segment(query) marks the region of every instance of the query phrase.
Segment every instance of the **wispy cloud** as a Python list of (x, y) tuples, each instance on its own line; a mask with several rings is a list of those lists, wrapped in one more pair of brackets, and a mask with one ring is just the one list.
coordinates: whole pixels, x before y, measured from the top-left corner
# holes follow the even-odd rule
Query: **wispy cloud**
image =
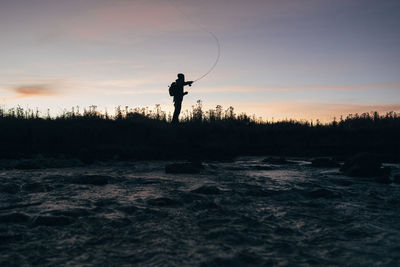
[(280, 92), (289, 91), (351, 91), (374, 90), (396, 89), (400, 89), (400, 82), (393, 82), (389, 83), (362, 84), (350, 85), (335, 85), (329, 86), (325, 85), (321, 85), (283, 86), (234, 86), (212, 87), (207, 87), (199, 88), (199, 92), (205, 92), (209, 93), (220, 92), (236, 92), (267, 91), (276, 91)]
[(51, 96), (55, 95), (59, 93), (54, 86), (55, 85), (49, 84), (26, 84), (22, 85), (12, 86), (9, 90), (14, 94), (8, 97), (4, 97), (2, 100), (6, 102), (7, 101), (16, 100), (25, 98), (36, 97)]
[(16, 94), (17, 92), (17, 96), (14, 97), (14, 99), (26, 98), (30, 97), (49, 96), (57, 94), (57, 91), (51, 86), (53, 85), (45, 84), (34, 84), (30, 85), (24, 85), (18, 86), (12, 89)]
[(14, 91), (18, 94), (23, 97), (40, 96), (46, 96), (55, 94), (55, 91), (49, 86), (51, 85), (36, 84), (38, 85), (24, 85), (14, 88)]
[(69, 25), (66, 31), (71, 37), (87, 40), (105, 40), (110, 41), (110, 37), (119, 34), (130, 32), (130, 40), (141, 40), (139, 33), (141, 32), (147, 35), (154, 32), (158, 34), (160, 30), (175, 30), (188, 27), (179, 20), (175, 10), (168, 4), (168, 1), (156, 3), (150, 3), (147, 1), (116, 1), (111, 4), (101, 5), (86, 13), (84, 17), (77, 18), (77, 20)]

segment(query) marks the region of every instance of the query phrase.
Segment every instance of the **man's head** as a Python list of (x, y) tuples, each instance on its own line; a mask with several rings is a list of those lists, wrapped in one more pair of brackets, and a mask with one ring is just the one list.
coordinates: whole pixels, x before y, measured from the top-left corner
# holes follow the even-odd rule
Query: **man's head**
[(184, 74), (180, 73), (177, 75), (178, 79), (179, 80), (184, 81), (185, 79)]

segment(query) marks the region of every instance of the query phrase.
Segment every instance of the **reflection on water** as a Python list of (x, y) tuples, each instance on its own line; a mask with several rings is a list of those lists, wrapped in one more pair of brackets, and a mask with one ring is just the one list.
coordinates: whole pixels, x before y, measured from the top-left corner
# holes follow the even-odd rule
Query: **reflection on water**
[[(306, 161), (298, 161), (294, 164), (284, 165), (263, 164), (259, 158), (244, 158), (232, 163), (209, 163), (201, 174), (184, 175), (165, 174), (164, 169), (166, 162), (146, 162), (93, 165), (88, 167), (26, 171), (9, 170), (0, 172), (0, 266), (32, 264), (49, 266), (60, 265), (114, 265), (129, 264), (152, 265), (265, 265), (310, 264), (359, 265), (399, 265), (400, 215), (398, 208), (400, 204), (400, 187), (396, 185), (382, 185), (369, 180), (349, 178), (340, 175), (337, 169), (312, 169)], [(391, 165), (398, 172), (399, 165)]]

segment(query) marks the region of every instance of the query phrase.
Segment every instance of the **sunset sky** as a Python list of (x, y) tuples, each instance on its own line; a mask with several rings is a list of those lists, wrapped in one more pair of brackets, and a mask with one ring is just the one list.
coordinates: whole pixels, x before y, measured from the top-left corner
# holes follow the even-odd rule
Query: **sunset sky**
[(17, 105), (44, 110), (49, 108), (56, 114), (77, 105), (83, 108), (94, 105), (112, 112), (115, 106), (152, 107), (159, 103), (165, 111), (172, 110), (172, 100), (168, 93), (168, 85), (175, 80), (178, 72), (185, 73), (187, 79), (192, 80), (201, 76), (211, 67), (217, 55), (217, 46), (213, 37), (199, 26), (217, 35), (221, 44), (221, 59), (212, 73), (189, 88), (189, 94), (184, 100), (184, 108), (190, 109), (200, 98), (207, 109), (219, 104), (226, 108), (233, 105), (237, 113), (244, 112), (270, 119), (292, 118), (329, 120), (350, 113), (374, 111), (400, 111), (400, 15), (400, 1), (394, 0), (200, 0), (0, 0), (0, 105), (9, 108)]

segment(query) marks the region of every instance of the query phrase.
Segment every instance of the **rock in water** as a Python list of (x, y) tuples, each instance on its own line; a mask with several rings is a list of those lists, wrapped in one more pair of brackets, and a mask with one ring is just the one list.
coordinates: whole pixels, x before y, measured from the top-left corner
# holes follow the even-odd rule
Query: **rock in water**
[(307, 195), (308, 197), (316, 199), (321, 198), (323, 198), (330, 199), (339, 197), (340, 196), (331, 191), (330, 190), (321, 188), (322, 189), (318, 189), (308, 192)]
[(118, 210), (125, 212), (125, 213), (130, 214), (134, 213), (139, 210), (139, 208), (133, 205), (128, 205), (126, 206), (122, 206), (115, 208)]
[(14, 194), (18, 193), (20, 189), (19, 185), (15, 184), (7, 183), (5, 184), (1, 184), (0, 187), (0, 192), (2, 192), (10, 194)]
[(57, 216), (43, 215), (39, 215), (33, 220), (32, 224), (35, 226), (62, 226), (67, 225), (72, 223), (72, 221), (69, 217), (63, 216)]
[(30, 182), (22, 186), (22, 188), (23, 190), (31, 193), (46, 192), (50, 191), (50, 187), (48, 185), (41, 183), (34, 182)]
[(377, 183), (386, 184), (391, 184), (392, 182), (392, 180), (388, 177), (390, 176), (386, 176), (384, 175), (382, 176), (376, 177), (375, 180)]
[(397, 184), (400, 184), (400, 175), (395, 175), (393, 178), (393, 182)]
[(312, 160), (312, 167), (325, 168), (332, 168), (341, 166), (339, 164), (339, 163), (334, 160), (330, 158), (317, 158)]
[(82, 175), (72, 179), (72, 183), (76, 184), (95, 185), (104, 185), (108, 184), (108, 179), (109, 177), (101, 175)]
[(279, 158), (275, 157), (271, 157), (264, 159), (262, 162), (268, 163), (276, 165), (291, 164), (295, 163), (290, 161), (289, 161), (282, 157)]
[(74, 218), (87, 216), (90, 214), (88, 210), (80, 208), (75, 208), (75, 209), (57, 210), (52, 211), (51, 214), (51, 215), (58, 216), (65, 216)]
[(273, 170), (273, 168), (269, 166), (257, 165), (253, 165), (255, 166), (248, 166), (250, 167), (249, 169), (259, 170), (263, 171), (261, 170)]
[(24, 160), (20, 160), (15, 166), (15, 169), (24, 170), (36, 169), (40, 169), (43, 168), (43, 162), (39, 161), (40, 160), (28, 159), (22, 159)]
[(382, 164), (381, 160), (376, 156), (372, 154), (364, 153), (366, 154), (359, 154), (347, 160), (344, 164), (340, 169), (345, 175), (355, 177), (375, 177), (384, 175), (387, 175), (386, 171), (381, 168)]
[(203, 169), (203, 165), (200, 163), (172, 163), (174, 164), (170, 164), (166, 165), (165, 170), (166, 173), (177, 174), (193, 174), (200, 173), (201, 169)]
[(2, 215), (0, 217), (0, 223), (25, 223), (29, 221), (30, 217), (27, 215), (23, 213), (21, 213), (13, 212), (8, 214)]
[(160, 207), (167, 206), (176, 206), (182, 204), (179, 201), (172, 199), (164, 197), (159, 197), (161, 198), (149, 199), (146, 203), (152, 206), (162, 206)]
[(205, 185), (198, 188), (191, 191), (191, 192), (199, 194), (207, 194), (205, 195), (220, 194), (221, 192), (221, 191), (218, 187), (210, 185)]

